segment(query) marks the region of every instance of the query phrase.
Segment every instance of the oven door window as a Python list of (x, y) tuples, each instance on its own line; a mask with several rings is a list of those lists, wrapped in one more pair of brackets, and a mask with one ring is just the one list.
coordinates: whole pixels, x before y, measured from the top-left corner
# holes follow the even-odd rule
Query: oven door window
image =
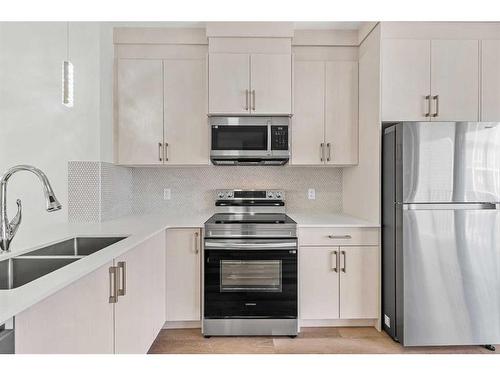
[(212, 150), (268, 150), (268, 126), (212, 126)]
[(220, 292), (282, 292), (282, 267), (281, 260), (220, 260)]

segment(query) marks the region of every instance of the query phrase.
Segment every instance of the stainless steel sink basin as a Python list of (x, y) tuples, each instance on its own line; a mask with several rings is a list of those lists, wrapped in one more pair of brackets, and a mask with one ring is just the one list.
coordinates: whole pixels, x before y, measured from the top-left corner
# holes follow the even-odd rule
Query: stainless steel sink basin
[(126, 238), (127, 237), (76, 237), (71, 239), (67, 240), (32, 251), (23, 255), (0, 261), (0, 290), (10, 289), (14, 289), (59, 269), (84, 257), (94, 253)]
[(48, 246), (36, 250), (23, 255), (28, 256), (86, 256), (92, 254), (109, 246), (126, 238), (127, 237), (76, 237), (71, 239)]
[(0, 290), (13, 289), (28, 283), (43, 276), (80, 259), (79, 257), (55, 257), (45, 258), (19, 257), (17, 258), (11, 258), (0, 262)]

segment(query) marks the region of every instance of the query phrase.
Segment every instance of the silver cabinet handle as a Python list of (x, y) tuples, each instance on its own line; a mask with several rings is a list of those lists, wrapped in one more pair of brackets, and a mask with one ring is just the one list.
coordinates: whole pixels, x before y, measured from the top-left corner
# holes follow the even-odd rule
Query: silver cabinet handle
[(435, 95), (431, 98), (436, 101), (435, 111), (432, 116), (433, 117), (438, 117), (439, 115), (439, 95)]
[(341, 255), (343, 256), (343, 267), (341, 269), (342, 272), (345, 273), (346, 273), (346, 253), (345, 251), (341, 251)]
[(247, 88), (245, 91), (246, 98), (245, 101), (245, 110), (248, 111), (249, 109), (249, 91)]
[(198, 254), (199, 252), (199, 233), (198, 231), (194, 233), (195, 249), (195, 254)]
[(168, 148), (169, 144), (165, 142), (164, 150), (165, 154), (164, 159), (165, 161), (169, 161), (168, 154)]
[(324, 160), (324, 143), (320, 143), (320, 161), (323, 162)]
[(256, 110), (256, 106), (255, 102), (256, 94), (255, 90), (252, 90), (252, 110), (254, 111)]
[(333, 239), (350, 239), (353, 237), (350, 235), (328, 235), (328, 238)]
[(331, 159), (331, 144), (329, 143), (327, 143), (327, 151), (328, 149), (327, 155), (327, 159), (325, 160), (330, 161)]
[(116, 303), (117, 301), (117, 268), (113, 266), (109, 268), (109, 303)]
[(158, 144), (158, 157), (159, 161), (160, 161), (164, 160), (162, 158), (162, 144), (160, 141)]
[[(331, 260), (330, 258), (332, 266), (331, 267), (332, 270), (337, 273), (338, 271), (338, 252), (336, 251), (332, 251), (330, 254)], [(334, 264), (333, 262), (333, 258), (332, 256), (336, 257), (335, 258)]]
[(119, 287), (117, 293), (118, 296), (125, 296), (126, 294), (126, 263), (122, 261), (118, 262), (119, 276), (120, 284), (119, 282)]
[(427, 102), (427, 111), (424, 116), (426, 117), (430, 117), (431, 107), (431, 97), (432, 96), (428, 95), (424, 97)]

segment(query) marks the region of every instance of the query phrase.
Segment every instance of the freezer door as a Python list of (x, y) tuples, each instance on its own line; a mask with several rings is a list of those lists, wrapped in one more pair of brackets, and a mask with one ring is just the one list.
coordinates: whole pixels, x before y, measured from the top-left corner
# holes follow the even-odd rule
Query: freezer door
[(413, 203), (424, 202), (500, 202), (500, 123), (472, 122), (407, 122), (399, 125), (402, 129), (403, 166), (402, 171), (403, 194), (401, 202)]
[(438, 205), (436, 209), (414, 209), (410, 206), (403, 209), (404, 322), (404, 345), (410, 346), (421, 345), (474, 345), (500, 343), (500, 210), (492, 209), (469, 209), (464, 205), (458, 205), (456, 209), (440, 208), (444, 205)]

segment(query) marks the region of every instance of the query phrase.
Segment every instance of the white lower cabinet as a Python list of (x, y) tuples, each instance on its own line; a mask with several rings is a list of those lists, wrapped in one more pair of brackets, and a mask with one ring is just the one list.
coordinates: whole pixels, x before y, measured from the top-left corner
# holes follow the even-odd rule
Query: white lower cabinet
[(301, 247), (299, 253), (299, 266), (300, 274), (299, 278), (300, 292), (300, 319), (338, 319), (339, 315), (339, 281), (338, 272), (334, 270), (335, 265), (338, 252), (338, 248), (310, 247)]
[(201, 317), (201, 291), (200, 282), (201, 247), (202, 241), (200, 228), (184, 228), (180, 229), (167, 229), (167, 259), (166, 298), (167, 302), (166, 315), (167, 325), (174, 323), (185, 322), (199, 322)]
[(363, 319), (378, 318), (379, 295), (378, 291), (379, 277), (379, 254), (378, 247), (364, 247), (340, 247), (339, 267), (340, 285), (339, 295), (340, 303), (340, 308), (339, 315), (340, 319)]
[(113, 315), (114, 305), (108, 302), (110, 290), (109, 283), (109, 269), (114, 264), (110, 262), (19, 314), (15, 318), (15, 354), (112, 354), (114, 350), (114, 338)]
[(119, 293), (118, 300), (115, 306), (115, 353), (124, 354), (146, 353), (165, 322), (165, 270), (166, 266), (165, 259), (165, 232), (161, 232), (132, 250), (115, 259), (115, 265), (118, 269), (120, 276), (119, 290), (123, 290), (123, 293)]
[(375, 320), (379, 318), (379, 282), (380, 268), (378, 238), (378, 228), (334, 228), (318, 227), (299, 230), (299, 315), (302, 322), (307, 324), (322, 321), (365, 319)]
[(359, 247), (301, 247), (299, 251), (300, 255), (299, 275), (300, 293), (300, 320), (361, 319), (378, 319), (378, 287), (379, 263), (378, 247), (371, 246), (361, 246)]
[(21, 354), (49, 353), (54, 354), (80, 354), (89, 353), (100, 354), (127, 353), (142, 354), (146, 353), (165, 321), (165, 232), (162, 231), (124, 254), (19, 314), (15, 318), (15, 331), (16, 353)]

